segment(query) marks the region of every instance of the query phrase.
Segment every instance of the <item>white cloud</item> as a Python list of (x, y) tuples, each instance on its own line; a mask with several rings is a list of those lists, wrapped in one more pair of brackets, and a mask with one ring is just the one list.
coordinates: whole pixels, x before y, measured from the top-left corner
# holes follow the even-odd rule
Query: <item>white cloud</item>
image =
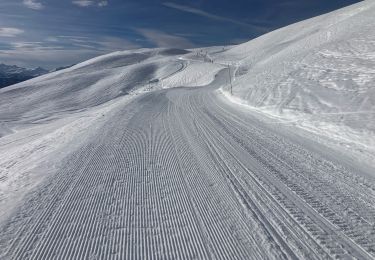
[(156, 46), (160, 47), (177, 48), (192, 48), (196, 46), (191, 42), (183, 37), (171, 35), (165, 33), (157, 30), (145, 29), (137, 29), (138, 32), (151, 42), (153, 42)]
[(108, 1), (106, 0), (99, 0), (101, 1), (93, 0), (73, 0), (72, 3), (81, 7), (87, 7), (95, 5), (100, 7), (104, 7), (108, 5)]
[(31, 9), (38, 10), (40, 10), (44, 8), (44, 5), (36, 0), (23, 0), (23, 4), (27, 7)]
[(53, 38), (57, 38), (60, 44), (67, 44), (74, 48), (75, 47), (86, 49), (90, 49), (105, 52), (109, 52), (121, 50), (125, 50), (139, 48), (141, 47), (137, 44), (127, 40), (119, 37), (107, 36), (101, 36), (93, 38), (86, 37), (82, 36), (57, 36)]
[(57, 50), (61, 50), (64, 48), (57, 46), (50, 46), (46, 45), (42, 42), (13, 42), (10, 44), (13, 48), (13, 50), (22, 51), (34, 51)]
[(47, 42), (58, 42), (58, 38), (56, 37), (52, 37), (50, 36), (45, 39)]
[[(105, 37), (91, 40), (89, 38), (85, 44), (81, 43), (74, 43), (74, 49), (67, 49), (63, 46), (58, 46), (57, 43), (50, 44), (41, 42), (15, 42), (11, 43), (12, 49), (6, 50), (0, 50), (0, 60), (7, 64), (15, 64), (24, 67), (32, 67), (41, 66), (49, 69), (53, 69), (62, 66), (78, 63), (88, 59), (114, 51), (138, 48), (141, 47), (127, 40), (115, 37)], [(61, 37), (55, 37), (58, 39)]]
[(120, 38), (116, 37), (104, 37), (101, 39), (99, 39), (98, 43), (103, 51), (113, 51), (124, 50), (140, 48), (140, 46), (136, 44), (125, 39)]
[[(22, 41), (15, 38), (3, 39), (0, 44), (0, 58), (1, 62), (9, 64), (14, 64), (25, 67), (32, 67), (41, 66), (50, 69), (71, 64), (73, 64), (104, 54), (115, 51), (132, 49), (136, 48), (140, 48), (140, 46), (130, 41), (119, 37), (99, 36), (88, 37), (84, 36), (64, 35), (59, 36), (51, 35), (42, 41)], [(5, 34), (5, 30), (0, 28), (2, 33)], [(9, 35), (9, 30), (7, 30), (6, 35)]]
[(69, 40), (73, 39), (80, 40), (86, 40), (90, 38), (85, 36), (68, 35), (60, 35), (55, 37), (58, 37), (56, 38), (67, 39), (71, 39)]
[(89, 0), (77, 0), (73, 1), (73, 4), (83, 7), (91, 6), (93, 3), (93, 1)]
[(242, 22), (231, 18), (220, 16), (213, 14), (209, 13), (205, 11), (187, 6), (169, 2), (166, 2), (162, 4), (167, 7), (175, 9), (181, 11), (205, 17), (210, 19), (224, 22), (228, 22), (234, 24), (249, 28), (257, 31), (264, 32), (269, 31), (265, 28), (261, 26), (254, 25)]
[(24, 31), (20, 29), (16, 28), (6, 27), (0, 27), (0, 37), (15, 37), (19, 35), (20, 34), (24, 33)]
[(98, 4), (99, 7), (103, 7), (108, 5), (108, 1), (100, 1)]

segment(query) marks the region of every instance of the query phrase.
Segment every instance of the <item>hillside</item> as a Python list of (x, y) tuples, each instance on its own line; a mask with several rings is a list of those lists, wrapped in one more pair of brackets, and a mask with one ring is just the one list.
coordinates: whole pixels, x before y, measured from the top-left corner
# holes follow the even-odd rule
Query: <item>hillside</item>
[[(375, 149), (374, 128), (375, 98), (374, 94), (375, 40), (375, 1), (365, 1), (337, 11), (283, 28), (241, 45), (190, 49), (157, 48), (121, 51), (98, 57), (0, 90), (0, 259), (319, 259), (375, 259)], [(229, 94), (232, 82), (234, 95)]]
[(352, 141), (368, 148), (375, 146), (375, 90), (374, 86), (375, 76), (374, 68), (375, 60), (375, 31), (374, 27), (375, 19), (375, 1), (365, 1), (358, 4), (277, 30), (252, 41), (236, 46), (225, 52), (216, 55), (215, 59), (221, 62), (232, 64), (236, 75), (233, 88), (234, 96), (239, 98), (238, 102), (285, 120), (291, 121), (295, 124), (313, 131), (341, 140)]

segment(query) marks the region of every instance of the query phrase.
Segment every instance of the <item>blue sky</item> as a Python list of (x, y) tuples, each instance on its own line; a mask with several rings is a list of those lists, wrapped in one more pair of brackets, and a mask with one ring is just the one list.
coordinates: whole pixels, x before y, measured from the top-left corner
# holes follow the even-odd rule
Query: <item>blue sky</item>
[(357, 0), (239, 0), (232, 1), (224, 0), (200, 0), (196, 1), (170, 0), (161, 1), (157, 0), (0, 0), (0, 63), (13, 64), (29, 67), (41, 66), (51, 68), (76, 63), (92, 57), (113, 51), (145, 47), (164, 47), (187, 48), (203, 46), (235, 44), (246, 41), (283, 26), (358, 2)]

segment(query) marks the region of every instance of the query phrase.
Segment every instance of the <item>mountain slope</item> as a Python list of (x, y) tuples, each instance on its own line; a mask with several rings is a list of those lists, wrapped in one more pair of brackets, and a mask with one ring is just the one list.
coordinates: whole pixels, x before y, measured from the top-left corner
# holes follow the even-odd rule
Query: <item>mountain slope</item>
[[(168, 49), (144, 49), (112, 53), (0, 90), (0, 259), (375, 259), (375, 168), (372, 121), (365, 120), (372, 115), (362, 108), (373, 110), (372, 86), (365, 79), (372, 80), (373, 51), (372, 33), (374, 2), (367, 1), (335, 12), (284, 28), (242, 45), (188, 50)], [(334, 129), (341, 140), (321, 130)], [(232, 81), (234, 97), (227, 92)]]
[(16, 66), (11, 66), (3, 64), (0, 64), (0, 88), (1, 88), (22, 82), (41, 75), (48, 73), (48, 71), (44, 69), (39, 67), (34, 69), (29, 69), (23, 68)]
[[(375, 76), (374, 68), (375, 60), (375, 1), (365, 1), (358, 4), (277, 30), (252, 41), (236, 46), (225, 52), (218, 54), (215, 59), (225, 63), (231, 63), (236, 74), (233, 90), (234, 96), (240, 98), (239, 102), (246, 104), (275, 116), (295, 121), (296, 124), (325, 132), (332, 135), (340, 134), (350, 139), (355, 139), (364, 133), (365, 137), (355, 140), (361, 143), (375, 145), (374, 140), (367, 135), (375, 132), (375, 90), (374, 86)], [(359, 135), (350, 135), (353, 131)]]
[[(47, 176), (39, 173), (45, 169), (55, 168), (54, 164), (60, 164), (60, 160), (72, 152), (90, 138), (90, 134), (105, 121), (107, 113), (118, 108), (142, 93), (185, 85), (190, 86), (206, 85), (214, 79), (216, 73), (221, 69), (221, 65), (179, 60), (179, 56), (190, 52), (185, 50), (169, 49), (142, 49), (135, 51), (126, 51), (114, 53), (95, 58), (69, 68), (35, 78), (0, 90), (0, 154), (1, 185), (0, 194), (0, 208), (9, 208), (22, 198), (21, 194), (25, 194), (41, 182)], [(11, 211), (0, 211), (0, 223), (3, 216), (9, 215)]]

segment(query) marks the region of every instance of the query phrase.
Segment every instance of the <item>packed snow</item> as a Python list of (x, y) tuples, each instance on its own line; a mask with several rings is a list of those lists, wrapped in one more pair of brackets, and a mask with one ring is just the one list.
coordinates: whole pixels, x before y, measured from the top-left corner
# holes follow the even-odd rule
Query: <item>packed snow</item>
[(236, 75), (233, 88), (234, 96), (233, 100), (257, 109), (276, 117), (290, 121), (294, 124), (314, 132), (329, 136), (346, 145), (360, 153), (363, 149), (368, 153), (371, 164), (375, 164), (371, 154), (375, 154), (375, 90), (374, 86), (375, 78), (374, 62), (375, 58), (375, 1), (365, 1), (364, 2), (324, 15), (294, 24), (263, 36), (244, 44), (236, 46), (218, 55), (218, 60), (232, 64)]
[(0, 90), (0, 259), (332, 259), (373, 259), (375, 255), (375, 87), (375, 1), (365, 1), (358, 4), (277, 30), (245, 44), (185, 50), (179, 49), (142, 49), (112, 53)]

